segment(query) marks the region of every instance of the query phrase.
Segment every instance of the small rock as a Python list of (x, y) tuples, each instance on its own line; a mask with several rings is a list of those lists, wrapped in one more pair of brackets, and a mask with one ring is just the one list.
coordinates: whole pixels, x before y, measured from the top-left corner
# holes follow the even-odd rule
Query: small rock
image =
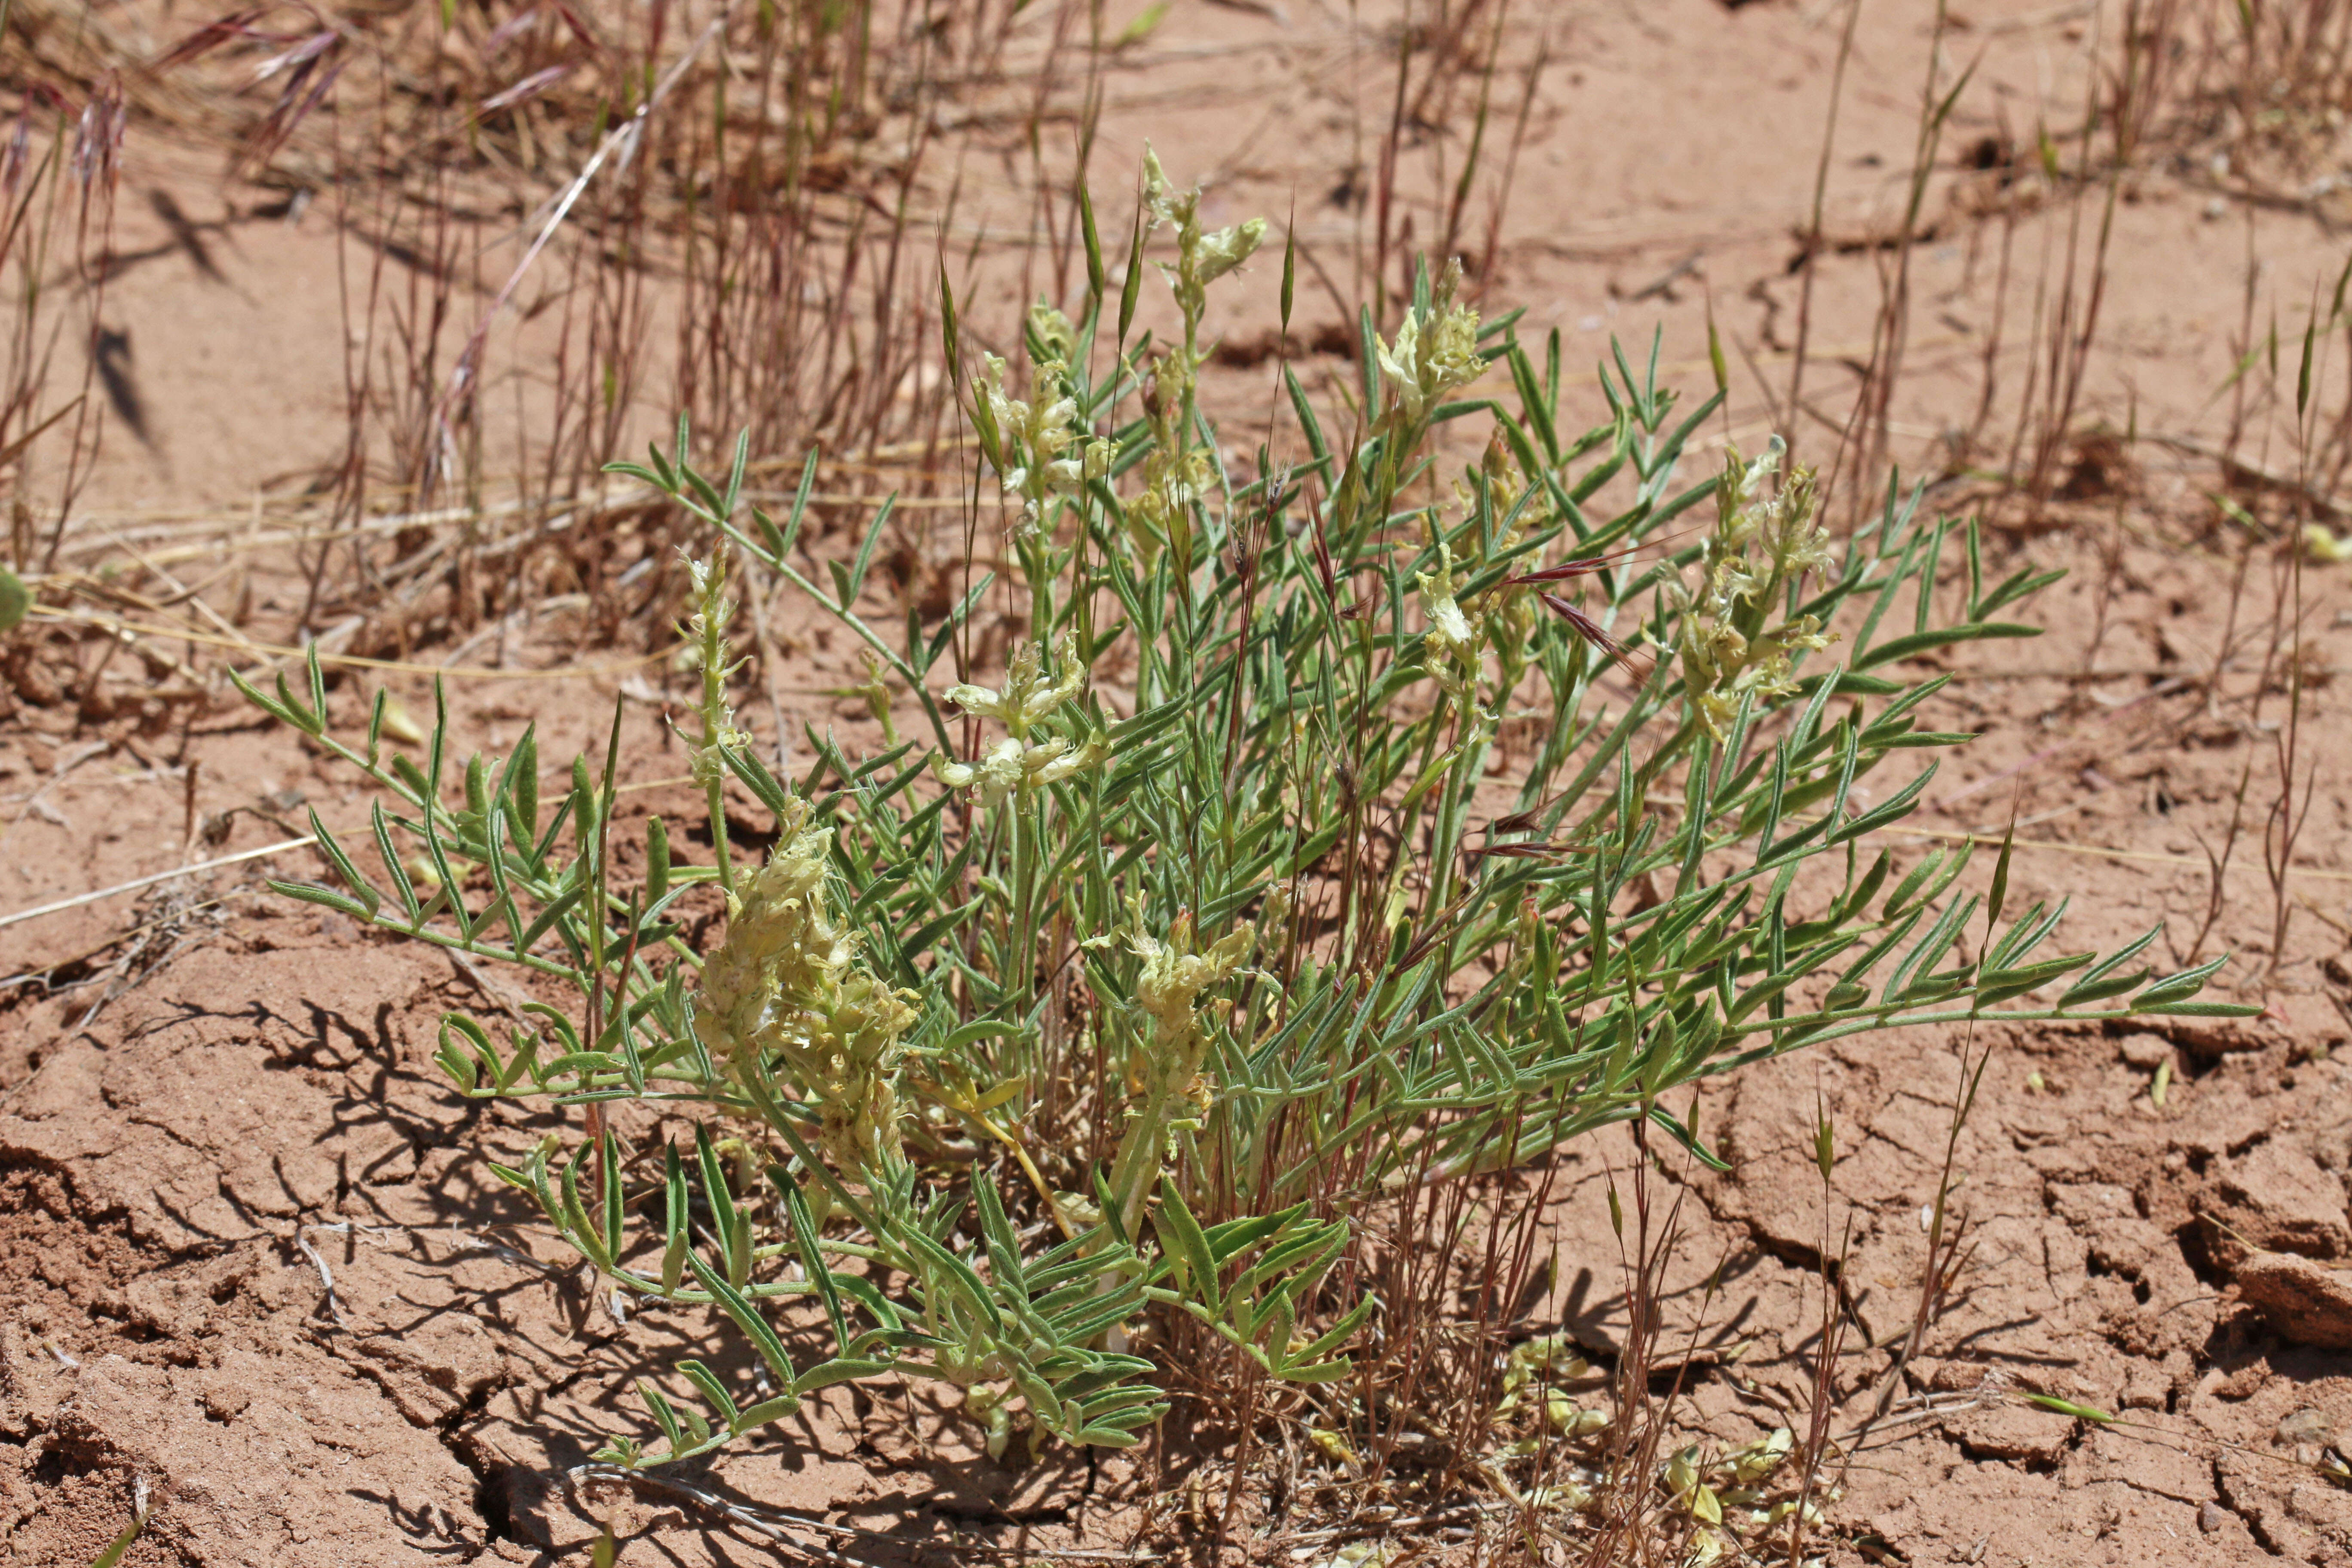
[(2018, 1461), (2031, 1468), (2053, 1467), (2070, 1442), (2074, 1424), (2044, 1411), (2006, 1404), (1971, 1408), (1946, 1417), (1943, 1428), (1970, 1458), (1980, 1461), (1990, 1459)]
[(2259, 1309), (2283, 1337), (2292, 1342), (2326, 1349), (2352, 1350), (2352, 1279), (2297, 1255), (2259, 1252), (2246, 1258), (2237, 1268), (2236, 1280), (2242, 1300)]
[(2343, 1178), (2323, 1169), (2305, 1148), (2275, 1137), (2220, 1165), (2200, 1185), (2194, 1206), (2200, 1216), (2208, 1254), (2226, 1267), (2245, 1251), (2272, 1251), (2328, 1259), (2352, 1254), (2352, 1219), (2347, 1219)]
[(252, 1390), (241, 1381), (212, 1377), (205, 1380), (201, 1400), (207, 1415), (217, 1422), (230, 1422), (248, 1409), (253, 1398)]
[(2172, 1058), (2173, 1048), (2171, 1043), (2161, 1037), (2151, 1033), (2138, 1033), (2125, 1037), (2118, 1045), (2118, 1055), (2126, 1064), (2135, 1068), (2152, 1071)]
[(2213, 1396), (2228, 1403), (2242, 1403), (2262, 1391), (2273, 1377), (2273, 1369), (2266, 1356), (2256, 1356), (2223, 1374), (2219, 1367), (2214, 1369), (2215, 1379), (2210, 1387)]
[(2281, 1038), (2264, 1018), (2184, 1016), (2150, 1020), (2156, 1026), (2148, 1032), (2158, 1033), (2193, 1058), (2210, 1062), (2230, 1055), (2260, 1051)]
[(2322, 1060), (2352, 1040), (2352, 1030), (2332, 1000), (2315, 988), (2312, 994), (2281, 994), (2272, 1005), (2283, 1016), (2274, 1025), (2290, 1043), (2291, 1060)]
[(2277, 1426), (2277, 1440), (2287, 1445), (2326, 1445), (2334, 1442), (2336, 1425), (2326, 1413), (2315, 1407), (2305, 1407), (2294, 1412), (2282, 1420)]
[(2146, 1362), (2134, 1362), (2127, 1373), (2119, 1401), (2123, 1408), (2131, 1409), (2162, 1410), (2168, 1407), (2170, 1390), (2169, 1383), (2159, 1367)]
[(2218, 1502), (2209, 1500), (2200, 1505), (2198, 1513), (2198, 1523), (2200, 1530), (2208, 1534), (2217, 1532), (2222, 1529), (2229, 1517), (2228, 1511)]

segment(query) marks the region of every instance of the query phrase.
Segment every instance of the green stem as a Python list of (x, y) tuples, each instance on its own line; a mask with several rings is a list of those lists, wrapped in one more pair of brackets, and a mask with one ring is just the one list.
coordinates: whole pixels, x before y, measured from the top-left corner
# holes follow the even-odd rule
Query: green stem
[(1205, 1042), (1196, 1030), (1190, 1043), (1159, 1040), (1156, 1026), (1151, 1047), (1155, 1058), (1148, 1071), (1143, 1103), (1132, 1116), (1115, 1157), (1109, 1185), (1125, 1235), (1136, 1237), (1150, 1196), (1161, 1173), (1166, 1142), (1172, 1122), (1175, 1104), (1198, 1072)]

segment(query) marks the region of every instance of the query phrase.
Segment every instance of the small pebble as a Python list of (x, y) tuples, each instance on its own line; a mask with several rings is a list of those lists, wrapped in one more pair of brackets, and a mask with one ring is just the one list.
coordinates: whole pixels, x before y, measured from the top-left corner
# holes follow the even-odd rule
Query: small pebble
[(2136, 1369), (2126, 1380), (2118, 1402), (2125, 1409), (2165, 1410), (2168, 1403), (2169, 1384), (2157, 1369), (2144, 1366)]
[(2151, 1071), (2171, 1058), (2172, 1047), (2169, 1042), (2154, 1034), (2141, 1033), (2127, 1037), (2119, 1043), (2118, 1053), (2123, 1062), (2135, 1068)]
[(2278, 1440), (2283, 1443), (2295, 1445), (2328, 1445), (2336, 1436), (2336, 1425), (2326, 1413), (2315, 1407), (2305, 1407), (2294, 1412), (2282, 1420), (2277, 1426)]
[(2221, 1531), (2228, 1516), (2227, 1511), (2218, 1502), (2209, 1500), (2200, 1506), (2198, 1515), (2199, 1528), (2208, 1534)]

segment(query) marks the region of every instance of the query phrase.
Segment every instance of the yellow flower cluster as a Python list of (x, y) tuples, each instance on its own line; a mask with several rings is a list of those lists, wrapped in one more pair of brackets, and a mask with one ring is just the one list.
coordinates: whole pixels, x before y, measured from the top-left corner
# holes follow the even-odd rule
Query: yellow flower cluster
[[(1076, 496), (1087, 480), (1107, 476), (1115, 447), (1107, 440), (1087, 438), (1076, 401), (1066, 393), (1067, 360), (1052, 356), (1033, 364), (1033, 398), (1025, 401), (1011, 395), (1007, 365), (1001, 357), (987, 353), (975, 389), (988, 458), (999, 473), (1003, 494), (1022, 504), (1024, 527), (1040, 524), (1049, 498)], [(1059, 313), (1042, 304), (1033, 310), (1032, 334), (1041, 342), (1066, 348), (1068, 323)]]
[(1049, 679), (1044, 673), (1041, 648), (1025, 643), (1013, 656), (1003, 693), (968, 683), (950, 687), (944, 699), (971, 713), (997, 720), (1012, 732), (978, 759), (959, 763), (934, 754), (933, 773), (948, 788), (978, 788), (983, 805), (992, 808), (1016, 791), (1050, 784), (1097, 765), (1109, 753), (1101, 741), (1089, 741), (1075, 747), (1064, 738), (1030, 739), (1033, 729), (1068, 701), (1082, 688), (1087, 672), (1079, 659), (1076, 634), (1066, 632), (1056, 645), (1055, 662), (1062, 673)]
[(721, 749), (750, 746), (752, 737), (739, 728), (725, 697), (726, 684), (741, 665), (729, 660), (727, 629), (739, 605), (725, 594), (726, 561), (721, 552), (703, 560), (683, 556), (691, 582), (690, 602), (694, 607), (682, 628), (681, 665), (701, 670), (704, 690), (699, 708), (705, 733), (690, 753), (689, 769), (696, 783), (708, 788), (717, 785), (726, 775)]
[[(1472, 701), (1479, 670), (1483, 616), (1465, 612), (1457, 601), (1452, 552), (1441, 536), (1434, 539), (1441, 561), (1435, 573), (1416, 573), (1421, 605), (1426, 623), (1427, 661), (1433, 678), (1449, 695), (1465, 703)], [(1438, 531), (1432, 518), (1433, 536)]]
[(1156, 155), (1148, 146), (1144, 157), (1144, 202), (1153, 227), (1169, 223), (1177, 228), (1178, 261), (1171, 267), (1162, 263), (1180, 307), (1189, 321), (1197, 322), (1204, 310), (1206, 287), (1236, 268), (1252, 255), (1264, 239), (1267, 227), (1265, 218), (1252, 218), (1240, 225), (1203, 233), (1197, 216), (1202, 193), (1198, 186), (1179, 190), (1169, 181)]
[[(1408, 310), (1391, 342), (1376, 342), (1375, 356), (1388, 387), (1392, 390), (1407, 425), (1418, 424), (1446, 394), (1476, 379), (1486, 367), (1475, 351), (1479, 317), (1471, 308), (1441, 301), (1428, 310)], [(1458, 262), (1449, 266), (1448, 285), (1455, 279)], [(1444, 298), (1450, 301), (1452, 289), (1447, 287)]]
[(1718, 742), (1724, 738), (1744, 699), (1769, 700), (1794, 692), (1794, 655), (1825, 647), (1833, 639), (1813, 615), (1795, 616), (1768, 627), (1773, 607), (1804, 575), (1833, 569), (1827, 531), (1816, 524), (1818, 492), (1813, 470), (1798, 468), (1769, 496), (1763, 492), (1785, 449), (1777, 437), (1769, 451), (1746, 464), (1734, 448), (1717, 487), (1718, 525), (1707, 543), (1702, 584), (1688, 605), (1681, 639), (1685, 684), (1701, 721)]
[(885, 986), (858, 963), (854, 946), (834, 917), (824, 886), (831, 831), (809, 824), (806, 805), (794, 801), (770, 861), (730, 899), (727, 940), (705, 964), (695, 1010), (699, 1034), (740, 1085), (772, 1086), (782, 1077), (819, 1110), (822, 1148), (838, 1170), (846, 1174), (889, 1171), (902, 1162), (898, 1086), (903, 1036), (918, 1016), (904, 995)]
[(1198, 1127), (1213, 1101), (1213, 1089), (1202, 1072), (1208, 1042), (1197, 1008), (1202, 993), (1231, 977), (1248, 957), (1256, 939), (1253, 924), (1238, 924), (1204, 952), (1196, 952), (1193, 921), (1189, 912), (1177, 917), (1163, 940), (1143, 931), (1141, 894), (1129, 900), (1131, 949), (1143, 962), (1134, 987), (1136, 1003), (1151, 1020), (1151, 1037), (1129, 1065), (1130, 1089), (1138, 1100), (1114, 1163), (1110, 1184), (1123, 1222), (1131, 1231), (1141, 1220), (1144, 1203), (1171, 1152), (1172, 1138), (1180, 1127)]
[(1249, 953), (1255, 938), (1253, 924), (1239, 924), (1203, 952), (1192, 952), (1192, 922), (1190, 914), (1180, 915), (1164, 941), (1137, 931), (1131, 939), (1131, 950), (1144, 961), (1136, 983), (1136, 1000), (1153, 1022), (1153, 1045), (1156, 1059), (1197, 1064), (1197, 1054), (1190, 1054), (1202, 1039), (1196, 1005), (1200, 993), (1231, 976)]

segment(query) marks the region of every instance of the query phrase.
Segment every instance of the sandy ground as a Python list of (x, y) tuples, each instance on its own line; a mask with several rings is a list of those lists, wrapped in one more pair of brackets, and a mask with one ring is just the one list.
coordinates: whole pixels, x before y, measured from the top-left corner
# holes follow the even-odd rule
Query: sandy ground
[[(801, 1519), (786, 1546), (696, 1497), (563, 1481), (612, 1429), (635, 1372), (724, 1347), (689, 1314), (614, 1314), (484, 1171), (552, 1125), (458, 1100), (429, 1063), (441, 1011), (498, 1005), (464, 970), (257, 891), (262, 873), (312, 874), (299, 852), (1, 927), (0, 1001), (0, 1551), (12, 1564), (85, 1563), (121, 1529), (141, 1480), (156, 1509), (126, 1565), (581, 1562), (608, 1518), (630, 1563), (747, 1563), (835, 1550), (856, 1561), (932, 1563), (1142, 1551), (1206, 1560), (1210, 1531), (1184, 1486), (1214, 1456), (990, 1462), (965, 1421), (893, 1391), (834, 1394), (695, 1479), (710, 1495)], [(2008, 1564), (2352, 1562), (2352, 1498), (2317, 1468), (2328, 1445), (2352, 1442), (2352, 857), (2346, 568), (2309, 568), (2301, 753), (2318, 781), (2291, 870), (2273, 886), (2261, 843), (2284, 689), (2254, 692), (2274, 583), (2265, 556), (2233, 599), (2236, 552), (2206, 501), (2248, 279), (2289, 312), (2343, 264), (2328, 203), (2244, 203), (2209, 163), (2157, 168), (2119, 195), (2098, 350), (2077, 418), (2148, 436), (2032, 532), (1994, 532), (1990, 552), (2074, 569), (2032, 608), (2049, 637), (1958, 657), (1935, 722), (1979, 731), (1895, 849), (2020, 823), (2012, 899), (2072, 898), (2072, 945), (2111, 944), (2162, 919), (2171, 963), (2189, 956), (2247, 768), (2254, 782), (2205, 951), (2237, 953), (2222, 989), (2269, 1009), (2245, 1025), (2003, 1033), (1956, 1151), (1973, 1249), (1909, 1370), (1906, 1406), (1854, 1460), (1817, 1546), (1830, 1560)], [(1570, 366), (1662, 327), (1668, 375), (1703, 385), (1709, 310), (1732, 352), (1731, 436), (1760, 441), (1791, 357), (1796, 276), (1843, 12), (1797, 0), (1552, 6), (1512, 19), (1507, 61), (1547, 49), (1507, 213), (1490, 248), (1477, 204), (1464, 231), (1496, 307), (1562, 327)], [(1785, 1423), (1811, 1384), (1824, 1233), (1852, 1237), (1836, 1288), (1850, 1320), (1839, 1429), (1856, 1422), (1914, 1311), (1964, 1045), (1926, 1034), (1853, 1041), (1710, 1084), (1703, 1108), (1736, 1169), (1691, 1182), (1670, 1317), (1689, 1340), (1688, 1422), (1728, 1447)], [(185, 151), (134, 145), (109, 310), (127, 341), (141, 429), (115, 428), (87, 505), (101, 518), (225, 511), (331, 458), (341, 438), (338, 236), (319, 208), (290, 223)], [(275, 843), (363, 809), (350, 783), (215, 689), (167, 702), (127, 659), (107, 701), (78, 710), (32, 679), (0, 698), (0, 913)], [(1380, 154), (1381, 32), (1333, 3), (1180, 6), (1109, 77), (1096, 173), (1130, 169), (1145, 142), (1211, 192), (1210, 221), (1295, 210), (1306, 267), (1295, 333), (1328, 340), (1370, 262), (1361, 195)], [(2018, 396), (2035, 289), (2061, 265), (2073, 205), (2055, 200), (2019, 223), (2006, 297), (1980, 171), (1947, 169), (1929, 186), (1896, 455), (1916, 458), (1971, 416), (1996, 309), (2008, 311), (2000, 398)], [(1906, 181), (1929, 36), (1926, 7), (1874, 7), (1858, 28), (1827, 186), (1831, 254), (1816, 285), (1808, 405), (1850, 402)], [(498, 742), (534, 721), (551, 758), (588, 743), (630, 680), (628, 768), (653, 809), (682, 768), (659, 721), (662, 675), (622, 651), (574, 654), (557, 622), (519, 647), (512, 678), (453, 686), (460, 734)], [(1956, 149), (2080, 112), (2085, 8), (1976, 5), (1947, 39), (1979, 77), (1947, 136)], [(1549, 1172), (1559, 1273), (1523, 1325), (1615, 1352), (1624, 1302), (1600, 1178), (1622, 1148), (1600, 1140)], [(1323, 1562), (1332, 1551), (1312, 1484), (1246, 1498), (1227, 1559)], [(856, 724), (848, 650), (795, 636), (778, 704), (788, 724)], [(1012, 155), (973, 158), (969, 224), (1013, 232), (1023, 211)], [(1237, 344), (1274, 328), (1273, 284), (1263, 264), (1213, 325)], [(1443, 190), (1459, 142), (1430, 135), (1402, 151), (1409, 189)], [(965, 310), (1003, 319), (1041, 284), (1008, 262)], [(1237, 363), (1214, 373), (1221, 407), (1262, 408), (1265, 373)], [(1811, 1162), (1817, 1093), (1845, 1151), (1825, 1200)], [(2108, 1427), (2021, 1405), (2001, 1391), (2048, 1393), (2126, 1417)], [(1836, 437), (1809, 414), (1795, 438), (1822, 457)], [(502, 351), (528, 388), (528, 337)], [(206, 237), (192, 248), (154, 191)]]

